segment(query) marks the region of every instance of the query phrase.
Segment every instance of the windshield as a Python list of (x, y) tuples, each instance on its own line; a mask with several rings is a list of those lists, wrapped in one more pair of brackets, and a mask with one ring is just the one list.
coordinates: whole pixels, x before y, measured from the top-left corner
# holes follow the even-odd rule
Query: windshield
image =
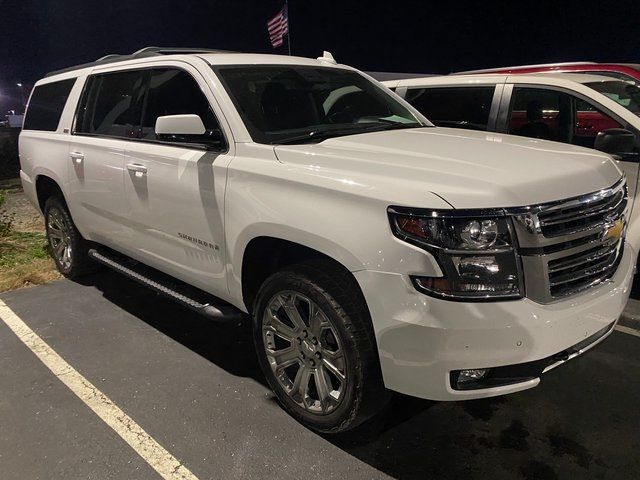
[(640, 89), (636, 83), (624, 81), (605, 81), (603, 82), (599, 82), (587, 83), (586, 85), (610, 98), (619, 104), (637, 115), (640, 115)]
[(214, 66), (254, 141), (267, 144), (315, 142), (331, 137), (382, 130), (431, 126), (421, 121), (405, 106), (382, 88), (358, 73), (347, 69), (288, 65)]

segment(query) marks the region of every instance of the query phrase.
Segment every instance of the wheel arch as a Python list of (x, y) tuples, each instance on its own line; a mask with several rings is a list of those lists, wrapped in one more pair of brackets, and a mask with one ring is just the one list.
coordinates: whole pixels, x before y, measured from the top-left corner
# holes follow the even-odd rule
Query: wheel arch
[(35, 178), (35, 188), (38, 205), (42, 213), (44, 213), (44, 207), (47, 199), (54, 194), (59, 194), (63, 201), (66, 201), (63, 190), (58, 181), (51, 176), (44, 173), (40, 173)]
[(285, 237), (273, 235), (259, 235), (251, 238), (245, 243), (240, 260), (240, 266), (239, 270), (242, 300), (247, 311), (251, 314), (255, 299), (262, 283), (272, 274), (289, 266), (309, 260), (316, 259), (326, 260), (349, 274), (357, 288), (361, 291), (359, 284), (351, 272), (357, 261), (350, 255), (344, 253), (337, 258), (333, 254), (336, 250), (331, 251), (324, 248), (318, 248), (317, 244), (305, 242), (304, 244)]

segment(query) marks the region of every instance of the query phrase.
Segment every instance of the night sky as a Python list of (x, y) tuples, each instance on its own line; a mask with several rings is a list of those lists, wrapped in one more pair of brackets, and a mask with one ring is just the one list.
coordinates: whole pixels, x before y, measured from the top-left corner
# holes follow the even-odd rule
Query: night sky
[[(581, 60), (640, 62), (640, 1), (620, 0), (616, 2), (557, 0), (447, 2), (411, 1), (364, 2), (305, 0), (290, 0), (289, 6), (292, 49), (295, 55), (317, 57), (325, 49), (331, 51), (337, 60), (364, 70), (437, 73), (496, 66)], [(20, 104), (16, 82), (32, 83), (48, 71), (93, 60), (109, 53), (130, 53), (144, 46), (194, 46), (252, 52), (274, 52), (269, 43), (265, 22), (280, 9), (282, 1), (202, 0), (104, 1), (84, 0), (0, 0), (0, 113)]]

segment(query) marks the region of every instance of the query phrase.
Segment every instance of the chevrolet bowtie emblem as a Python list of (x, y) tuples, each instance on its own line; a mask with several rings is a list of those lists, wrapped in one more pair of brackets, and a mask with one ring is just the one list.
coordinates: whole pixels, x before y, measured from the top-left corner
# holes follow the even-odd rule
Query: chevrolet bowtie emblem
[(604, 241), (612, 239), (616, 240), (616, 241), (620, 239), (624, 231), (625, 224), (623, 219), (617, 219), (614, 223), (605, 230), (602, 237)]

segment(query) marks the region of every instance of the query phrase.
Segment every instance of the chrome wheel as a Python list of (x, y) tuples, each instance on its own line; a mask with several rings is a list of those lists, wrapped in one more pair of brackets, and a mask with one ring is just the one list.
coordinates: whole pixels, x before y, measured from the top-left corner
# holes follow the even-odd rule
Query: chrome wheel
[(70, 226), (57, 208), (52, 208), (48, 210), (47, 223), (47, 230), (49, 241), (54, 257), (63, 270), (67, 271), (71, 269), (72, 263), (72, 250), (70, 234), (71, 234)]
[(283, 291), (273, 296), (269, 301), (262, 320), (262, 333), (267, 359), (278, 382), (292, 400), (307, 411), (318, 414), (327, 414), (336, 409), (344, 397), (348, 380), (344, 350), (336, 330), (327, 316), (317, 304), (302, 294), (291, 291)]

